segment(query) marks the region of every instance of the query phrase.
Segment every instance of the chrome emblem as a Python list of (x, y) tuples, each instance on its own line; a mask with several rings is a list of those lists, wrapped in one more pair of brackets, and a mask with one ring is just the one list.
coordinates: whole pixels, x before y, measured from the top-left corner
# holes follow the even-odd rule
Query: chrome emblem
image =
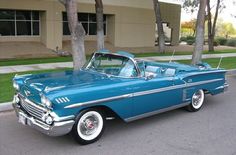
[(31, 92), (27, 90), (24, 90), (26, 96), (30, 96), (31, 94)]

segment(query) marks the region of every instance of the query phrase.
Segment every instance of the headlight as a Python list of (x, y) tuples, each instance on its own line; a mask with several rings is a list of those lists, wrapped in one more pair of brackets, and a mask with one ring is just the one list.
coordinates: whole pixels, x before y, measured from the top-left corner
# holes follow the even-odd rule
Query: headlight
[(51, 125), (53, 122), (53, 118), (51, 116), (47, 116), (49, 117), (46, 117), (45, 122), (49, 125)]
[(13, 81), (13, 87), (17, 90), (19, 90), (19, 84), (15, 81)]
[(48, 124), (49, 125), (51, 125), (53, 122), (54, 121), (52, 115), (51, 117), (49, 113), (47, 113), (43, 115), (42, 120)]
[(41, 97), (41, 103), (46, 106), (46, 107), (51, 108), (51, 104), (52, 105), (50, 100), (43, 95)]

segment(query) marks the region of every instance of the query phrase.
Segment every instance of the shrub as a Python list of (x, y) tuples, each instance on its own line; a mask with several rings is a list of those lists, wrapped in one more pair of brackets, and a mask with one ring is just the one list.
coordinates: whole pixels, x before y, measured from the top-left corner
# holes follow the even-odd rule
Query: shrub
[(190, 40), (186, 40), (187, 44), (189, 45), (193, 45), (195, 41), (195, 39), (188, 39)]
[(219, 40), (215, 39), (213, 43), (214, 47), (215, 46), (221, 45), (220, 44)]
[(218, 40), (219, 44), (222, 45), (226, 45), (227, 41), (227, 39), (223, 37), (220, 37), (215, 39)]
[(229, 39), (226, 44), (228, 46), (236, 47), (236, 39)]
[(195, 41), (195, 37), (193, 36), (187, 36), (184, 38), (188, 45), (193, 45)]
[(195, 40), (195, 37), (193, 36), (188, 36), (187, 35), (186, 40)]
[(186, 42), (187, 38), (185, 37), (181, 37), (180, 39), (181, 43), (182, 41)]

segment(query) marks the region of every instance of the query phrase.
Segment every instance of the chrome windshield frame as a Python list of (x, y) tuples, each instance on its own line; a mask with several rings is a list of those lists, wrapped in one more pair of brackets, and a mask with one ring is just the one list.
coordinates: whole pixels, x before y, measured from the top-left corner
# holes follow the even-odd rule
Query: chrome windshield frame
[[(133, 78), (131, 79), (138, 78), (142, 78), (141, 72), (135, 60), (135, 59), (132, 58), (127, 56), (116, 53), (106, 53), (97, 52), (93, 53), (91, 57), (88, 62), (88, 64), (87, 62), (83, 68), (84, 69), (88, 69), (88, 68), (91, 64), (93, 59), (94, 59), (96, 54), (111, 55), (113, 55), (126, 58), (130, 60), (131, 60), (131, 61), (134, 65), (135, 68), (137, 72), (137, 76), (133, 77), (119, 76), (112, 75), (104, 73), (102, 73), (100, 74), (105, 74), (110, 77), (110, 76), (114, 77), (127, 78)], [(97, 72), (99, 73), (101, 72)]]

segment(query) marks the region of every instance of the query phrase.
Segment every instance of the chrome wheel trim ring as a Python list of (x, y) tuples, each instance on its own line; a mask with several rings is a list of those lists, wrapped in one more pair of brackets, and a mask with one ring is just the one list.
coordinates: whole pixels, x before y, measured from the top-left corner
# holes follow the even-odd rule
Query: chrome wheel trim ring
[(204, 94), (203, 90), (199, 90), (193, 94), (192, 99), (192, 104), (193, 108), (198, 109), (202, 106), (204, 99)]
[(102, 117), (98, 112), (94, 111), (88, 111), (90, 112), (86, 112), (80, 119), (77, 125), (77, 131), (79, 136), (84, 140), (89, 141), (94, 139), (98, 137), (101, 132), (103, 128), (103, 119)]

